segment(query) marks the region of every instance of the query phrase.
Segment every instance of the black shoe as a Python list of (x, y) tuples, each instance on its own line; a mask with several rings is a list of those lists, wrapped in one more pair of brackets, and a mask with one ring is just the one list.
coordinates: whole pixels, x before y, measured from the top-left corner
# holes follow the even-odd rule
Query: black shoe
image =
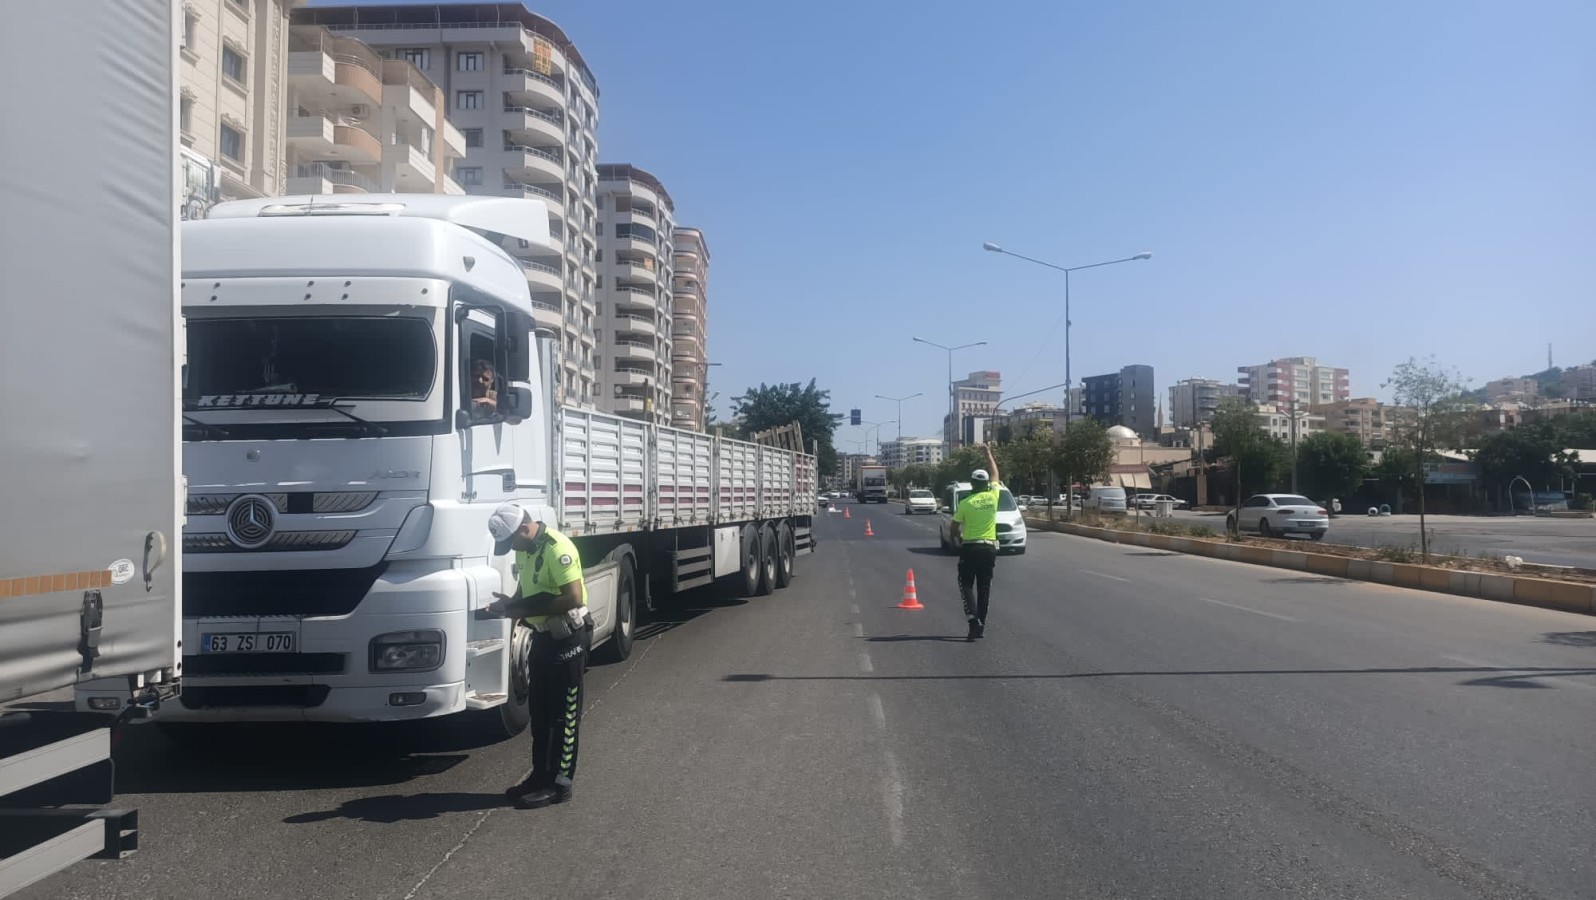
[(980, 639), (984, 637), (984, 622), (979, 622), (979, 621), (973, 624), (973, 631), (975, 639)]
[(974, 641), (982, 636), (982, 631), (981, 626), (978, 620), (972, 618), (968, 622), (968, 626), (967, 641)]
[(519, 783), (505, 790), (505, 796), (514, 799), (522, 795), (549, 785), (549, 780), (542, 776), (533, 774), (528, 776)]
[(523, 809), (535, 809), (571, 800), (575, 790), (569, 781), (557, 782), (553, 784), (546, 784), (532, 789), (512, 798), (517, 807)]

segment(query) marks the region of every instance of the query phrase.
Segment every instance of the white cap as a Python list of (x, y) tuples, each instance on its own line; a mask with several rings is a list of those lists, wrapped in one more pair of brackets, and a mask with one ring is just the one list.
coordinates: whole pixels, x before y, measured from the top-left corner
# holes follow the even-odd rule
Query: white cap
[(990, 474), (984, 469), (976, 469), (971, 474), (972, 481), (986, 482), (990, 480)]
[(521, 527), (529, 515), (522, 507), (514, 503), (506, 503), (495, 509), (488, 522), (488, 528), (495, 543), (494, 555), (503, 555), (509, 551), (511, 538)]

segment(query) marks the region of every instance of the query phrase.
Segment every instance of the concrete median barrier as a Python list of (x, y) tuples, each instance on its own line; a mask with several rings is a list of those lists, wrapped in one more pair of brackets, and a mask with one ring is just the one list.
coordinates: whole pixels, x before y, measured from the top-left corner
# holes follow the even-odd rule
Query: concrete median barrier
[(1440, 567), (1362, 559), (1305, 551), (1284, 550), (1219, 540), (1128, 531), (1080, 524), (1027, 518), (1028, 529), (1061, 533), (1113, 542), (1341, 578), (1585, 614), (1596, 615), (1596, 585), (1529, 576), (1462, 571)]

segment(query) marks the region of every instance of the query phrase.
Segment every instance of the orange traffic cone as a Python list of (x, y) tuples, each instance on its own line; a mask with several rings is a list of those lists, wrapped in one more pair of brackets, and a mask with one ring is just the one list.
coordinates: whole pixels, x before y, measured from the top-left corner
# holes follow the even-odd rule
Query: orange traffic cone
[(897, 607), (901, 609), (917, 610), (926, 608), (918, 601), (913, 569), (907, 571), (903, 597)]
[(864, 532), (864, 536), (875, 536), (869, 519), (867, 519), (866, 528)]
[(851, 519), (851, 507), (844, 507), (844, 519)]

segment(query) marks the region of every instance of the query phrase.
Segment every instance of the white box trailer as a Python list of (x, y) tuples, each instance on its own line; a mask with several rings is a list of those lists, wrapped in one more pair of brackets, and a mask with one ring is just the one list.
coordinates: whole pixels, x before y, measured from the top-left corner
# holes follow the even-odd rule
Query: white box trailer
[[(136, 813), (99, 808), (113, 796), (110, 736), (113, 718), (143, 711), (175, 693), (180, 667), (180, 490), (178, 409), (182, 325), (178, 314), (176, 8), (170, 0), (103, 1), (40, 5), (0, 35), (0, 72), (16, 90), (5, 91), (0, 136), (0, 194), (7, 208), (0, 263), (5, 278), (4, 327), (0, 329), (0, 687), (0, 896), (89, 856), (121, 857), (136, 847)], [(94, 714), (75, 714), (39, 697), (93, 679), (110, 686)], [(60, 48), (77, 48), (74, 64), (62, 65)]]
[[(536, 325), (526, 270), (504, 243), (549, 244), (549, 211), (542, 202), (493, 196), (378, 195), (274, 198), (218, 204), (204, 221), (183, 223), (183, 307), (188, 335), (183, 427), (186, 497), (183, 694), (158, 714), (164, 723), (402, 720), (481, 710), (512, 734), (526, 723), (526, 628), (476, 616), (499, 592), (514, 592), (513, 558), (493, 556), (486, 520), (498, 505), (513, 500), (573, 538), (582, 555), (597, 659), (627, 657), (641, 606), (722, 579), (744, 594), (766, 594), (791, 582), (795, 558), (813, 550), (814, 456), (556, 404), (557, 343)], [(477, 362), (491, 364), (497, 399), (474, 394)], [(93, 684), (79, 688), (80, 706), (100, 699)]]

